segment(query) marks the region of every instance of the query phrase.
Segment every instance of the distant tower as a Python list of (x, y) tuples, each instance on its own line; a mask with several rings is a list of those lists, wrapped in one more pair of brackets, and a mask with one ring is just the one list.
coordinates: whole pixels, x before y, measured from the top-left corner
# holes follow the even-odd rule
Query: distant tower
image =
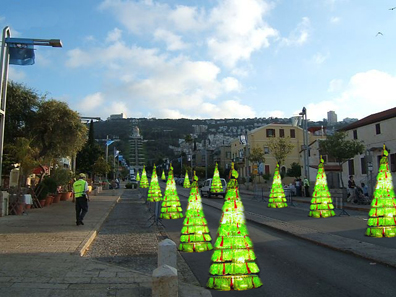
[(140, 129), (136, 126), (135, 125), (132, 129), (132, 134), (129, 138), (128, 143), (129, 141), (129, 161), (131, 167), (137, 170), (142, 169), (145, 162), (144, 152), (143, 145), (143, 138), (140, 134)]
[(337, 113), (336, 115), (335, 111), (329, 111), (328, 113), (327, 111), (327, 116), (328, 124), (336, 124), (337, 122)]

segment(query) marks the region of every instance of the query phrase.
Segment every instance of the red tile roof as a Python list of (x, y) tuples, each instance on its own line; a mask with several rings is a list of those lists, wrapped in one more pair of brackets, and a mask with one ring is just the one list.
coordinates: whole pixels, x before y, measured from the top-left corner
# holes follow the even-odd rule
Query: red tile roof
[(377, 113), (368, 116), (362, 119), (352, 123), (344, 128), (340, 129), (340, 131), (346, 131), (354, 129), (360, 127), (375, 123), (377, 123), (384, 120), (396, 117), (396, 107), (391, 109), (390, 109)]

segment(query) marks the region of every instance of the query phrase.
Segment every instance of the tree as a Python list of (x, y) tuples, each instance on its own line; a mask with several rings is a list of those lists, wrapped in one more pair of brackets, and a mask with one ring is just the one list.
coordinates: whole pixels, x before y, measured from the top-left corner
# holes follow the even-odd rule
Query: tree
[(293, 150), (294, 146), (291, 142), (289, 137), (285, 138), (273, 138), (269, 140), (268, 145), (269, 148), (271, 152), (275, 158), (278, 164), (284, 164), (284, 162), (286, 158), (291, 152)]
[(100, 146), (95, 140), (94, 135), (94, 130), (93, 121), (91, 120), (89, 128), (88, 139), (83, 148), (78, 152), (76, 160), (76, 167), (79, 172), (83, 172), (90, 173), (93, 177), (93, 168), (94, 164), (98, 159), (98, 158), (104, 154), (103, 150)]
[[(254, 147), (249, 154), (248, 159), (249, 161), (255, 163), (258, 169), (259, 164), (265, 161), (265, 157), (264, 153), (262, 149), (258, 147)], [(253, 176), (253, 180), (255, 180), (254, 178)], [(252, 175), (254, 175), (253, 172)]]
[(33, 124), (33, 128), (35, 132), (34, 140), (39, 150), (39, 158), (47, 157), (51, 158), (55, 158), (67, 156), (72, 156), (80, 150), (81, 150), (86, 140), (87, 129), (85, 125), (82, 124), (78, 113), (70, 109), (66, 103), (54, 100), (51, 100), (41, 103), (35, 117), (35, 121)]
[[(364, 152), (365, 147), (362, 142), (355, 140), (346, 140), (347, 135), (346, 132), (342, 132), (338, 131), (333, 135), (328, 136), (326, 140), (322, 140), (320, 143), (320, 149), (322, 154), (326, 154), (330, 157), (333, 157), (338, 163), (341, 167), (341, 175), (343, 171), (342, 166), (343, 162), (344, 163), (355, 156), (355, 155), (360, 154)], [(344, 187), (343, 182), (341, 178), (342, 186)]]
[(287, 171), (287, 176), (294, 177), (296, 178), (301, 176), (301, 165), (298, 163), (294, 162), (291, 164), (291, 168), (288, 168)]
[(104, 175), (110, 171), (110, 167), (108, 163), (106, 161), (103, 156), (100, 156), (96, 161), (93, 165), (93, 171), (95, 174)]

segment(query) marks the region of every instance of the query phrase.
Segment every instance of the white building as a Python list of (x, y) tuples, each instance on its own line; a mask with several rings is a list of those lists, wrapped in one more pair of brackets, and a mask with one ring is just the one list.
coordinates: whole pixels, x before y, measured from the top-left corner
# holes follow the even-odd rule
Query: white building
[(394, 181), (396, 177), (396, 108), (392, 108), (375, 114), (370, 115), (345, 127), (341, 130), (347, 132), (349, 138), (358, 140), (363, 142), (366, 147), (366, 149), (364, 153), (351, 159), (343, 165), (343, 179), (345, 183), (348, 179), (349, 175), (353, 175), (356, 183), (358, 186), (362, 181), (369, 186), (370, 193), (372, 193), (372, 187), (375, 186), (376, 178), (378, 171), (384, 143), (389, 154), (389, 167)]
[(328, 124), (336, 124), (337, 122), (337, 113), (336, 115), (335, 111), (328, 111), (327, 114), (327, 118)]

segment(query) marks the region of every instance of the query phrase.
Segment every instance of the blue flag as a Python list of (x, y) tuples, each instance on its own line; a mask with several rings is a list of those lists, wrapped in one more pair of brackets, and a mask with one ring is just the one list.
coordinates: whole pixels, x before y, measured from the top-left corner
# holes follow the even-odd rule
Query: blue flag
[(106, 145), (107, 146), (111, 145), (114, 141), (115, 140), (107, 140)]
[(33, 40), (20, 39), (12, 38), (6, 38), (6, 40), (5, 40), (7, 44), (9, 49), (9, 53), (10, 57), (9, 64), (18, 65), (33, 65), (35, 62), (35, 57)]

